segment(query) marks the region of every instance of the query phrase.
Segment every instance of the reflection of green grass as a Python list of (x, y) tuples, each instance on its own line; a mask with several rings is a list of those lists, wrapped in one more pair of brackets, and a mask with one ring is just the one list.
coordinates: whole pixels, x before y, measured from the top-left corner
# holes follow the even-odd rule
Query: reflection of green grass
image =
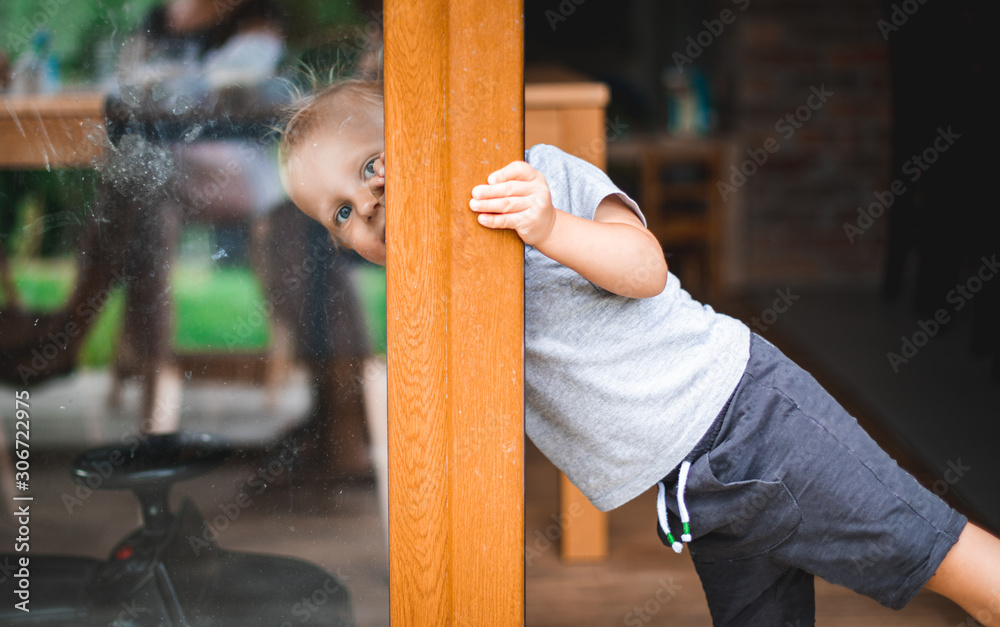
[[(43, 262), (14, 262), (13, 274), (16, 287), (24, 306), (30, 310), (51, 311), (57, 309), (65, 302), (72, 286), (72, 279), (75, 275), (75, 268), (72, 260), (58, 260)], [(0, 292), (0, 304), (5, 301)]]
[(124, 299), (120, 289), (116, 289), (106, 302), (104, 307), (90, 329), (78, 359), (81, 366), (88, 367), (100, 367), (110, 364), (115, 355), (120, 335), (120, 323)]
[[(171, 280), (174, 309), (174, 347), (181, 352), (253, 352), (265, 348), (269, 340), (262, 290), (256, 278), (248, 269), (214, 269), (207, 265), (179, 263), (173, 270)], [(72, 286), (75, 274), (72, 262), (67, 261), (14, 263), (13, 273), (24, 307), (34, 310), (53, 310), (64, 304)], [(108, 364), (113, 357), (120, 333), (123, 299), (119, 289), (112, 296), (90, 330), (80, 357), (80, 365), (96, 367)], [(371, 336), (372, 345), (377, 352), (385, 352), (385, 276), (383, 267), (362, 266), (357, 273), (357, 288)], [(0, 292), (0, 305), (4, 298)]]
[(263, 304), (263, 293), (257, 279), (249, 270), (242, 268), (213, 269), (202, 265), (179, 264), (174, 268), (171, 279), (174, 289), (174, 346), (179, 352), (240, 352), (261, 350), (268, 345), (269, 337), (266, 311)]
[(378, 353), (386, 353), (386, 290), (385, 269), (379, 266), (371, 265), (362, 265), (356, 274), (356, 286), (370, 334), (373, 350)]

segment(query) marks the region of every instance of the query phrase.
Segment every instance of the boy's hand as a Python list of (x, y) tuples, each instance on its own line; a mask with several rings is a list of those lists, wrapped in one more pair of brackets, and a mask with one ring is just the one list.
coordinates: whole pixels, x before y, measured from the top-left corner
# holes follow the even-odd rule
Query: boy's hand
[(385, 151), (375, 160), (374, 167), (375, 174), (368, 180), (369, 190), (381, 206), (385, 207)]
[(543, 175), (524, 161), (516, 161), (489, 175), (486, 185), (479, 185), (473, 188), (469, 207), (479, 214), (478, 220), (481, 225), (490, 228), (515, 230), (524, 243), (536, 247), (547, 239), (551, 233), (556, 220), (556, 210), (552, 205), (549, 189)]

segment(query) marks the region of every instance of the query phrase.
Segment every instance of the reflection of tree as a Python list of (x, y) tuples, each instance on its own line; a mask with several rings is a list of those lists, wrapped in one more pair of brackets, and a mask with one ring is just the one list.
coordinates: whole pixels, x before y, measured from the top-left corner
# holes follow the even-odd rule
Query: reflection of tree
[(37, 31), (43, 30), (53, 34), (52, 46), (64, 75), (74, 82), (96, 79), (100, 64), (96, 62), (102, 50), (101, 44), (116, 39), (118, 44), (123, 33), (131, 32), (148, 9), (160, 0), (4, 0), (0, 5), (0, 44), (12, 58), (16, 58), (27, 48), (31, 37)]
[[(121, 43), (125, 34), (133, 32), (147, 12), (163, 0), (3, 0), (0, 4), (0, 46), (13, 61), (22, 52), (36, 29), (44, 29), (56, 35), (53, 39), (54, 50), (67, 77), (74, 81), (93, 81), (107, 60), (101, 58), (107, 51), (106, 42), (111, 42), (113, 47)], [(343, 37), (349, 28), (364, 23), (370, 13), (381, 10), (381, 1), (366, 0), (360, 3), (347, 0), (277, 0), (287, 20), (290, 48), (297, 52)], [(215, 0), (216, 5), (221, 12), (236, 0)]]

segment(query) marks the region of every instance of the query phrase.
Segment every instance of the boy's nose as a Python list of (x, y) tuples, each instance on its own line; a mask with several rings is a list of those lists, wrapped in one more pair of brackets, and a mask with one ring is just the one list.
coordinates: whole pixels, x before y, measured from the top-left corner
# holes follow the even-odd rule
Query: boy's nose
[(360, 197), (355, 205), (356, 209), (361, 215), (367, 219), (372, 218), (377, 212), (376, 208), (378, 204), (377, 200), (370, 194), (365, 195), (359, 195)]

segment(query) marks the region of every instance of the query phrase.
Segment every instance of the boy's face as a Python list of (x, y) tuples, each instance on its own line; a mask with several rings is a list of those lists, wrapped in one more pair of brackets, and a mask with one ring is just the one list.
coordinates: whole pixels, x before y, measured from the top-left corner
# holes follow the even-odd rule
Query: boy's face
[(326, 120), (305, 137), (290, 155), (287, 170), (290, 198), (303, 212), (324, 226), (335, 240), (343, 243), (374, 264), (385, 265), (385, 210), (369, 186), (370, 179), (376, 176), (375, 163), (384, 149), (384, 131), (381, 116), (356, 111), (347, 115)]

